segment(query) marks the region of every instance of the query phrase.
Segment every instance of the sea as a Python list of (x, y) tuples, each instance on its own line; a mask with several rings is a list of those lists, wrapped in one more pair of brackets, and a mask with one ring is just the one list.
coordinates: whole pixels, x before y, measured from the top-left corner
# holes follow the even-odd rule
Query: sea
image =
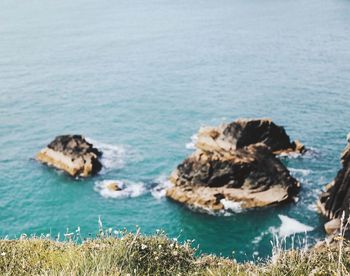
[[(79, 233), (84, 238), (95, 237), (102, 223), (104, 228), (135, 232), (138, 227), (144, 235), (153, 235), (160, 231), (181, 242), (190, 240), (198, 253), (215, 254), (243, 261), (253, 261), (271, 256), (273, 245), (290, 248), (311, 246), (326, 237), (323, 226), (326, 219), (317, 212), (315, 203), (324, 186), (334, 178), (340, 167), (340, 155), (347, 143), (346, 136), (350, 129), (350, 0), (151, 0), (73, 0), (0, 0), (0, 238), (18, 239), (22, 234), (64, 239), (66, 233)], [(201, 126), (213, 126), (234, 121), (239, 118), (271, 118), (276, 124), (284, 126), (291, 139), (300, 139), (310, 151), (302, 156), (284, 156), (280, 158), (302, 185), (297, 201), (284, 205), (254, 210), (235, 210), (218, 215), (198, 212), (171, 201), (164, 196), (168, 176), (192, 151), (196, 133)], [(55, 169), (46, 167), (35, 160), (36, 153), (56, 137), (63, 134), (82, 134), (103, 151), (103, 169), (98, 175), (85, 179), (75, 179)], [(126, 190), (117, 194), (105, 189), (110, 181), (122, 182)]]

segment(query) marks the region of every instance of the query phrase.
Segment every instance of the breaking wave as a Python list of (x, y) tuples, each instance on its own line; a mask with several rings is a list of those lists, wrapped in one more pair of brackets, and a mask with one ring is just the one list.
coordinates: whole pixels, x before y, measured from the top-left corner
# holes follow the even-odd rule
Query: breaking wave
[(227, 211), (231, 211), (235, 213), (241, 213), (242, 211), (241, 203), (240, 202), (236, 202), (225, 199), (221, 199), (220, 201), (223, 205), (225, 210)]
[(305, 176), (303, 177), (310, 175), (311, 171), (312, 170), (306, 169), (302, 169), (292, 168), (288, 168), (288, 169), (291, 173), (292, 175), (299, 176)]
[(278, 216), (282, 223), (280, 227), (278, 229), (277, 233), (279, 237), (287, 237), (297, 233), (305, 233), (313, 230), (314, 228), (305, 224), (302, 223), (294, 219), (284, 215), (278, 215)]
[(150, 191), (153, 197), (157, 199), (160, 199), (165, 197), (166, 193), (166, 189), (171, 186), (171, 182), (169, 181), (167, 176), (163, 175), (160, 175), (155, 181), (155, 185), (153, 187)]
[(305, 224), (302, 223), (294, 219), (284, 215), (278, 215), (279, 218), (281, 222), (281, 224), (279, 227), (271, 226), (265, 231), (261, 232), (261, 234), (257, 236), (252, 240), (252, 244), (254, 245), (258, 245), (264, 238), (270, 238), (270, 239), (275, 237), (281, 239), (283, 239), (298, 233), (304, 233), (309, 232), (314, 230), (314, 228)]
[(90, 138), (86, 138), (87, 141), (97, 148), (102, 152), (101, 162), (103, 166), (102, 173), (106, 170), (116, 169), (120, 169), (124, 167), (127, 162), (137, 161), (139, 158), (135, 151), (128, 146), (122, 145), (115, 145), (103, 143), (97, 141)]
[(307, 150), (303, 153), (294, 152), (284, 153), (279, 154), (278, 157), (294, 159), (301, 158), (299, 157), (307, 158), (311, 159), (316, 158), (320, 155), (319, 151), (314, 148), (310, 147), (312, 148), (307, 148)]

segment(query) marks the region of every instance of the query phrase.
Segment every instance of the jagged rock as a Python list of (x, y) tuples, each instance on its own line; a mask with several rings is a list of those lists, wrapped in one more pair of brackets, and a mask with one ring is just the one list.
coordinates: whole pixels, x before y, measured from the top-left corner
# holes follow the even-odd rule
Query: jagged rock
[(102, 156), (102, 152), (95, 148), (94, 148), (92, 144), (86, 141), (84, 137), (80, 135), (64, 135), (60, 136), (57, 136), (47, 147), (43, 149), (36, 155), (36, 159), (41, 162), (48, 165), (64, 171), (74, 177), (78, 176), (85, 177), (95, 174), (102, 169), (102, 165), (98, 158)]
[(218, 211), (224, 209), (261, 207), (291, 200), (298, 190), (300, 186), (299, 182), (293, 178), (285, 167), (275, 155), (277, 153), (304, 150), (304, 147), (297, 147), (289, 138), (282, 127), (277, 126), (270, 120), (239, 120), (227, 125), (222, 125), (216, 128), (212, 127), (201, 128), (198, 134), (195, 152), (178, 166), (171, 176), (170, 181), (173, 185), (167, 189), (166, 194), (169, 198), (192, 207), (213, 211)]
[(350, 144), (348, 144), (341, 156), (341, 160), (342, 168), (339, 170), (335, 179), (325, 187), (325, 191), (321, 194), (319, 199), (317, 205), (322, 214), (324, 214), (329, 219), (338, 219), (344, 216), (344, 224), (349, 217), (350, 207)]

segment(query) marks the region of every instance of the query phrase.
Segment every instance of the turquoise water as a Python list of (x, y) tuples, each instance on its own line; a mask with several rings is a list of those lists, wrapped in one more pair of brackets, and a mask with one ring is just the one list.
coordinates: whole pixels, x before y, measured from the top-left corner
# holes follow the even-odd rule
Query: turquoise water
[[(281, 222), (278, 215), (286, 215), (314, 228), (308, 235), (309, 243), (325, 237), (322, 226), (324, 219), (315, 212), (314, 204), (323, 185), (331, 180), (339, 168), (339, 155), (345, 144), (345, 138), (350, 129), (350, 2), (346, 0), (297, 0), (291, 1), (259, 0), (127, 1), (36, 1), (2, 0), (0, 7), (0, 236), (18, 237), (21, 233), (33, 234), (50, 233), (54, 236), (80, 227), (83, 235), (96, 234), (100, 215), (106, 227), (127, 228), (134, 231), (137, 224), (143, 233), (150, 234), (161, 228), (172, 237), (195, 240), (202, 252), (232, 256), (232, 250), (238, 260), (252, 259), (258, 252), (261, 257), (271, 254), (272, 229), (279, 229)], [(155, 198), (149, 190), (165, 178), (191, 151), (185, 146), (201, 125), (216, 125), (222, 122), (229, 122), (240, 117), (270, 117), (277, 123), (285, 126), (292, 139), (300, 138), (313, 152), (302, 158), (288, 158), (282, 160), (302, 183), (299, 201), (289, 205), (217, 217), (193, 212), (164, 198)], [(98, 176), (84, 180), (75, 180), (61, 173), (38, 164), (32, 157), (58, 134), (80, 133), (107, 145), (110, 155), (105, 162), (107, 168)], [(111, 180), (127, 180), (146, 189), (140, 196), (120, 198), (105, 198), (95, 190), (96, 181)], [(303, 239), (305, 234), (299, 234), (296, 239)]]

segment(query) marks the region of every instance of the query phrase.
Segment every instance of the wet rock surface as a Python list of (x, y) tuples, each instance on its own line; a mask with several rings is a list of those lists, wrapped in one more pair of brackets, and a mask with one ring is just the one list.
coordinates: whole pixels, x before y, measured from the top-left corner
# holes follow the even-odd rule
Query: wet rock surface
[(97, 173), (102, 169), (102, 165), (99, 159), (102, 155), (102, 153), (90, 143), (81, 135), (63, 135), (57, 137), (36, 155), (36, 159), (41, 162), (48, 165), (64, 171), (74, 177), (86, 177)]
[(276, 125), (270, 120), (239, 120), (230, 124), (217, 127), (206, 127), (199, 130), (196, 151), (180, 164), (170, 177), (172, 186), (167, 189), (166, 194), (169, 198), (189, 206), (210, 211), (217, 211), (228, 209), (237, 210), (243, 208), (261, 207), (284, 202), (291, 200), (297, 193), (300, 186), (299, 182), (292, 177), (287, 169), (275, 155), (275, 153), (297, 151), (302, 148), (297, 148), (296, 143), (291, 142), (283, 128)]

